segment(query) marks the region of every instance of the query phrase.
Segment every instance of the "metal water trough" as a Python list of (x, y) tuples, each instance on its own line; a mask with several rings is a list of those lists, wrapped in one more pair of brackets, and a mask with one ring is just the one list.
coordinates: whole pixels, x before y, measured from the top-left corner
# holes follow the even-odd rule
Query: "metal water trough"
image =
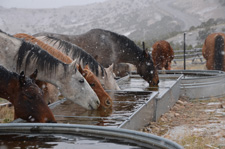
[(191, 99), (208, 99), (214, 97), (220, 97), (225, 96), (225, 72), (221, 71), (211, 70), (171, 70), (169, 71), (160, 71), (160, 73), (171, 74), (171, 75), (178, 74), (183, 74), (184, 76), (181, 81), (181, 86), (180, 84), (181, 90), (180, 95), (183, 96), (189, 97)]
[[(87, 111), (73, 103), (68, 101), (65, 99), (60, 100), (48, 106), (52, 109), (52, 110), (57, 122), (60, 123), (81, 124), (88, 125), (98, 125), (117, 128), (123, 128), (135, 130), (139, 130), (145, 126), (151, 121), (157, 121), (160, 116), (166, 112), (168, 112), (175, 103), (179, 98), (180, 92), (180, 85), (181, 79), (183, 75), (181, 74), (169, 75), (171, 74), (159, 74), (160, 83), (158, 91), (152, 91), (148, 87), (148, 83), (142, 79), (139, 75), (130, 75), (123, 78), (118, 81), (118, 83), (122, 90), (113, 92), (109, 91), (109, 94), (116, 95), (128, 96), (127, 100), (114, 100), (114, 105), (122, 104), (120, 109), (118, 108), (108, 115), (103, 115), (95, 112), (99, 111)], [(131, 79), (138, 79), (137, 84), (134, 86), (137, 88), (128, 87), (124, 87), (127, 89), (123, 91), (123, 86), (124, 82)], [(63, 111), (67, 110), (63, 115)], [(13, 122), (18, 122), (17, 120)]]
[[(13, 134), (18, 134), (22, 133), (23, 137), (26, 134), (35, 134), (41, 138), (42, 139), (41, 143), (43, 140), (41, 134), (46, 134), (55, 136), (56, 135), (62, 135), (64, 139), (64, 141), (68, 139), (66, 138), (69, 136), (79, 135), (85, 136), (90, 138), (97, 137), (98, 137), (99, 141), (98, 142), (103, 140), (105, 143), (105, 140), (109, 139), (120, 142), (123, 140), (124, 142), (123, 144), (127, 143), (131, 143), (136, 145), (135, 149), (136, 148), (149, 148), (182, 149), (183, 147), (176, 143), (167, 139), (157, 136), (150, 134), (124, 129), (112, 128), (106, 127), (92, 126), (86, 125), (64, 124), (51, 124), (29, 123), (14, 123), (12, 124), (1, 124), (0, 127), (0, 135)], [(74, 147), (76, 147), (75, 145), (77, 140), (72, 139), (70, 140), (70, 144), (74, 145)], [(1, 144), (4, 145), (5, 141), (12, 141), (11, 140), (7, 140), (7, 137), (2, 140), (0, 139)], [(97, 143), (93, 144), (88, 144), (88, 147), (94, 148)], [(31, 144), (37, 146), (38, 145), (36, 141), (35, 144)], [(57, 145), (57, 141), (52, 144)], [(22, 142), (27, 140), (18, 140)], [(20, 144), (16, 144), (17, 148)], [(112, 145), (110, 141), (108, 142)], [(65, 135), (67, 136), (63, 136), (63, 134)], [(74, 141), (74, 143), (71, 142)], [(108, 147), (110, 147), (109, 144)]]
[[(159, 79), (161, 83), (159, 84), (159, 88), (158, 93), (155, 99), (154, 114), (154, 119), (150, 120), (153, 121), (157, 121), (161, 115), (169, 111), (172, 106), (178, 101), (180, 94), (180, 86), (181, 80), (183, 76), (182, 74), (172, 74), (174, 75), (166, 74), (161, 74), (163, 73), (159, 74)], [(130, 75), (128, 76), (127, 76), (118, 81), (119, 86), (123, 89), (124, 80), (125, 81), (134, 78), (140, 78), (140, 76), (138, 75)], [(126, 121), (119, 127), (124, 128), (130, 128), (132, 123), (135, 125), (135, 123), (138, 123), (138, 119), (136, 120), (130, 121)], [(140, 86), (148, 86), (148, 83), (143, 80), (139, 80), (138, 82)], [(139, 119), (144, 117), (144, 118), (148, 116), (146, 115), (141, 115), (140, 114)], [(128, 88), (126, 85), (124, 89), (129, 90), (129, 86)], [(146, 111), (144, 110), (148, 111), (150, 109), (146, 109), (144, 108), (141, 110)], [(132, 89), (132, 87), (130, 87), (131, 91)]]
[[(51, 110), (52, 110), (57, 122), (62, 123), (78, 124), (91, 125), (98, 125), (116, 128), (125, 128), (129, 129), (138, 130), (143, 127), (151, 121), (154, 121), (155, 117), (156, 102), (156, 98), (159, 92), (143, 91), (117, 91), (113, 92), (108, 92), (114, 96), (120, 95), (130, 97), (125, 100), (121, 100), (123, 99), (113, 101), (114, 106), (118, 106), (112, 111), (112, 113), (104, 115), (107, 111), (102, 114), (99, 114), (98, 111), (88, 111), (65, 99), (62, 100), (50, 105)], [(61, 115), (60, 116), (61, 110), (69, 109), (67, 110), (69, 111)]]

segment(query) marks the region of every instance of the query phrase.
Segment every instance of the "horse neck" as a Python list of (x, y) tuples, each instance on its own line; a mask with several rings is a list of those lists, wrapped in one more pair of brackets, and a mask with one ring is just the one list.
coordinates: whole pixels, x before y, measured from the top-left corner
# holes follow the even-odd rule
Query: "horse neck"
[(6, 68), (7, 69), (15, 72), (16, 71), (16, 67), (14, 65), (17, 63), (13, 60), (15, 60), (15, 55), (16, 55), (18, 50), (22, 43), (23, 42), (19, 40), (10, 36), (0, 32), (0, 44), (1, 42), (0, 47), (1, 51), (0, 58), (0, 64)]
[[(133, 47), (129, 48), (125, 45), (127, 44), (126, 41), (120, 44), (122, 44), (123, 45), (122, 47), (127, 47), (125, 48), (121, 48), (121, 46), (122, 45), (118, 45), (117, 42), (118, 38), (112, 35), (112, 37), (108, 39), (110, 43), (110, 47), (112, 51), (109, 52), (115, 53), (110, 57), (115, 57), (116, 60), (112, 62), (115, 63), (122, 63), (120, 62), (126, 63), (130, 63), (137, 66), (139, 65), (139, 60), (138, 55), (140, 55), (144, 52), (138, 47)], [(94, 45), (96, 45), (96, 42), (99, 43), (101, 42), (99, 38), (96, 39), (94, 35), (92, 38), (91, 34), (87, 33), (83, 33), (85, 34), (76, 35), (72, 35), (68, 36), (68, 38), (70, 41), (70, 42), (75, 44), (83, 49), (88, 52), (89, 52), (87, 46)], [(111, 36), (107, 34), (106, 34), (106, 36)], [(128, 39), (127, 39), (128, 41), (130, 40)]]
[(128, 51), (124, 50), (125, 51), (127, 52), (122, 52), (120, 50), (120, 54), (118, 55), (119, 61), (118, 59), (118, 63), (129, 63), (135, 65), (137, 67), (139, 66), (143, 57), (142, 53), (144, 52), (135, 48), (132, 48), (136, 50), (133, 51), (129, 49), (126, 50)]

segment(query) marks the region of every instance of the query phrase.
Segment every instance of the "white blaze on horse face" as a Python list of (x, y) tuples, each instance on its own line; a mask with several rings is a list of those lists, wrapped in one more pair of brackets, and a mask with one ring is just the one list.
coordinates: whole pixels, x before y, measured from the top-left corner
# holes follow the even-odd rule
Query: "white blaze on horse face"
[(87, 109), (91, 110), (99, 108), (100, 102), (96, 94), (85, 79), (83, 77), (78, 70), (75, 70), (76, 66), (75, 60), (74, 62), (70, 64), (69, 72), (66, 75), (66, 76), (62, 74), (62, 76), (60, 79), (63, 81), (58, 81), (60, 88), (61, 93), (67, 95), (67, 99), (71, 100), (81, 106)]

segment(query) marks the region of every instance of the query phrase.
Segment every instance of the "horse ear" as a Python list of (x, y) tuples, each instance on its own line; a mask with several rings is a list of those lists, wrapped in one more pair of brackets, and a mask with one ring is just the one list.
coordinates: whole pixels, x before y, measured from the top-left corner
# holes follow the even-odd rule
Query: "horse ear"
[(108, 67), (108, 71), (109, 70), (112, 72), (113, 71), (114, 63), (113, 63)]
[(20, 86), (24, 86), (26, 84), (26, 80), (25, 76), (24, 71), (22, 71), (19, 76), (19, 78)]
[(148, 56), (148, 50), (147, 47), (144, 51), (143, 49), (143, 54), (145, 58), (148, 58), (149, 54)]
[(69, 67), (71, 73), (71, 70), (75, 70), (75, 72), (78, 68), (76, 60), (73, 61), (73, 62), (69, 64)]
[(78, 65), (78, 69), (79, 71), (82, 75), (84, 78), (87, 74), (87, 72), (83, 70), (85, 69), (87, 65), (86, 65), (84, 69), (80, 66), (82, 65)]
[(85, 65), (85, 68), (83, 69), (89, 69), (89, 65)]
[(33, 73), (33, 74), (30, 75), (30, 78), (34, 81), (36, 81), (37, 76), (38, 72), (37, 68)]

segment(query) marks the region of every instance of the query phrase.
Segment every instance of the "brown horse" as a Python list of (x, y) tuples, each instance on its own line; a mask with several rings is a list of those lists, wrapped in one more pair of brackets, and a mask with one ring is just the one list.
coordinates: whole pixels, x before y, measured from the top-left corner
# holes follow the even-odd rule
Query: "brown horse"
[(90, 85), (92, 88), (96, 93), (99, 98), (100, 102), (100, 108), (112, 108), (112, 100), (111, 98), (105, 91), (97, 77), (93, 74), (89, 68), (89, 67), (87, 64), (83, 70), (79, 64), (78, 69), (80, 72), (84, 77)]
[(206, 39), (205, 40), (202, 50), (203, 57), (206, 59), (206, 65), (207, 69), (212, 70), (218, 70), (225, 71), (225, 62), (224, 64), (225, 54), (224, 56), (225, 48), (224, 44), (225, 34), (223, 33), (215, 33), (208, 35)]
[(20, 118), (26, 120), (30, 122), (39, 122), (44, 123), (49, 122), (53, 122), (55, 123), (56, 121), (51, 111), (45, 102), (43, 98), (43, 96), (42, 92), (39, 87), (35, 84), (35, 80), (37, 76), (37, 70), (29, 77), (31, 78), (25, 77), (23, 70), (20, 74), (19, 74), (12, 72), (8, 71), (8, 70), (1, 66), (0, 67), (0, 97), (6, 99), (11, 102), (14, 107), (14, 119)]
[[(79, 64), (78, 69), (80, 72), (90, 85), (97, 95), (100, 101), (100, 106), (106, 108), (111, 108), (112, 106), (112, 100), (110, 96), (106, 93), (97, 77), (91, 72), (88, 66), (85, 66), (85, 67), (83, 70)], [(63, 62), (69, 64), (73, 62), (73, 60), (69, 57), (58, 50), (41, 41), (30, 35), (24, 34), (25, 33), (22, 33), (14, 35), (15, 37), (25, 39), (23, 40), (29, 41), (36, 44), (42, 48), (47, 51), (52, 55)]]
[(171, 70), (171, 61), (172, 61), (174, 57), (174, 53), (172, 48), (168, 42), (164, 40), (159, 41), (155, 42), (153, 46), (151, 47), (153, 48), (152, 52), (152, 56), (154, 64), (157, 70), (162, 70), (164, 68), (167, 70)]

